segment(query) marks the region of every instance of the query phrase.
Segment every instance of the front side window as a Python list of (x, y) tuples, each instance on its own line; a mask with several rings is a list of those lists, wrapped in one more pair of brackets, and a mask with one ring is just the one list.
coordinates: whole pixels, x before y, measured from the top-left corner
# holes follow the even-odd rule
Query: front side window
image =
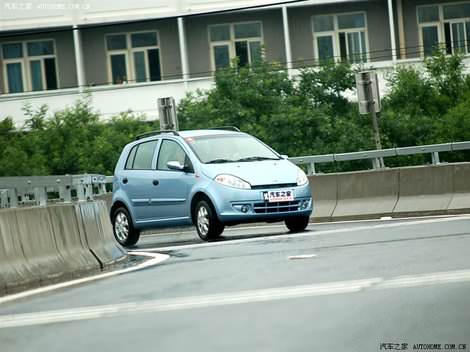
[(3, 44), (1, 49), (3, 61), (4, 78), (6, 77), (5, 84), (6, 92), (11, 93), (19, 93), (29, 91), (53, 90), (58, 88), (58, 83), (54, 42), (51, 40), (41, 40), (39, 41), (8, 43)]
[(352, 14), (324, 15), (313, 16), (312, 20), (313, 24), (314, 44), (315, 58), (320, 61), (335, 60), (340, 59), (354, 63), (367, 62), (367, 50), (368, 52), (366, 18), (364, 13), (354, 13)]
[(142, 82), (157, 81), (161, 80), (161, 75), (160, 52), (157, 32), (135, 32), (137, 33), (115, 34), (106, 35), (106, 45), (108, 57), (109, 71), (110, 81), (114, 84), (120, 84), (130, 82)]
[(170, 140), (163, 140), (158, 157), (157, 168), (159, 170), (172, 171), (168, 168), (167, 163), (171, 161), (176, 161), (187, 168), (192, 169), (191, 163), (187, 155), (181, 146), (177, 142)]
[(152, 141), (141, 143), (133, 147), (130, 152), (125, 166), (126, 169), (143, 170), (148, 170), (152, 169), (152, 162), (155, 149), (158, 141), (154, 140), (156, 141)]
[(417, 18), (419, 29), (421, 47), (424, 56), (430, 56), (441, 44), (447, 54), (464, 53), (470, 53), (470, 2), (460, 3), (444, 5), (429, 5), (417, 7)]
[(244, 66), (252, 64), (262, 59), (262, 27), (261, 22), (251, 22), (247, 23), (223, 24), (209, 26), (209, 36), (211, 55), (214, 70), (227, 67), (230, 65), (231, 60), (237, 57), (239, 65)]

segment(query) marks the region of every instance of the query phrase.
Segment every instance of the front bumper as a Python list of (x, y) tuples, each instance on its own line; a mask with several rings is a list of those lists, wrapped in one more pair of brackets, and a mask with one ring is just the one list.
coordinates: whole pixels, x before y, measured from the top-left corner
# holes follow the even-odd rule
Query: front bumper
[[(221, 221), (227, 224), (260, 221), (280, 221), (292, 216), (310, 216), (313, 210), (313, 202), (308, 184), (301, 186), (282, 188), (284, 187), (277, 188), (270, 186), (269, 188), (245, 190), (228, 187), (213, 182), (208, 190), (212, 197), (217, 214)], [(273, 191), (281, 191), (284, 190), (294, 190), (294, 197), (293, 201), (271, 203), (265, 200), (264, 196), (264, 192)]]

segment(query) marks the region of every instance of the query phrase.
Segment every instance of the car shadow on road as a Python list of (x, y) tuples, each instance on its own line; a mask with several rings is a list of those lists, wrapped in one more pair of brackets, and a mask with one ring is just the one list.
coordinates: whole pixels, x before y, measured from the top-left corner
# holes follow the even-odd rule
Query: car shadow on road
[[(135, 246), (130, 249), (135, 250), (142, 250), (168, 247), (172, 247), (192, 245), (220, 242), (225, 242), (250, 239), (263, 238), (274, 238), (278, 236), (291, 234), (286, 230), (280, 230), (273, 232), (263, 232), (261, 233), (243, 229), (241, 234), (240, 231), (226, 231), (223, 235), (216, 239), (207, 242), (198, 238), (196, 231), (192, 232), (187, 232), (179, 234), (152, 234), (147, 236)], [(311, 232), (309, 229), (304, 232)]]

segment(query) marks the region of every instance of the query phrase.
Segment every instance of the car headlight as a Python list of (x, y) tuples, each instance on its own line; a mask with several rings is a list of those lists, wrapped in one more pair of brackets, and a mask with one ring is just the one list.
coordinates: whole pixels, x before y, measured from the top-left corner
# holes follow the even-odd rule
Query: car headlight
[(247, 182), (233, 175), (222, 174), (215, 177), (215, 181), (220, 184), (230, 187), (241, 189), (251, 189), (251, 185)]
[(306, 174), (305, 173), (302, 169), (298, 168), (297, 180), (297, 184), (298, 186), (302, 186), (308, 183), (308, 179)]

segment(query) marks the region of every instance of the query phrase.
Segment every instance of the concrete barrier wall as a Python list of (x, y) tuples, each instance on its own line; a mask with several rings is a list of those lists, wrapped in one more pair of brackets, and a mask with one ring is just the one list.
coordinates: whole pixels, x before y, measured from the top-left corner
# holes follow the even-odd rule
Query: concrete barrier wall
[(331, 218), (336, 207), (337, 203), (337, 196), (338, 190), (337, 181), (337, 177), (336, 173), (331, 175), (321, 175), (309, 176), (311, 192), (312, 192), (314, 204), (314, 216), (318, 221), (327, 220)]
[(81, 227), (86, 239), (87, 246), (98, 260), (102, 268), (111, 265), (124, 258), (125, 252), (122, 248), (114, 239), (106, 204), (104, 201), (98, 201), (94, 202), (87, 202), (79, 203), (76, 207), (78, 217), (82, 220)]
[(76, 214), (74, 205), (69, 205), (62, 205), (52, 206), (47, 209), (52, 220), (52, 225), (54, 237), (56, 242), (57, 248), (61, 256), (66, 259), (74, 269), (72, 272), (72, 277), (79, 277), (94, 272), (100, 271), (100, 264), (88, 247), (83, 229), (79, 224), (79, 220)]
[(318, 175), (309, 176), (314, 200), (314, 211), (312, 215), (313, 221), (377, 218), (384, 216), (403, 216), (462, 213), (470, 212), (470, 163), (458, 163), (427, 166), (408, 167), (391, 169)]
[(28, 208), (15, 210), (18, 221), (18, 233), (13, 234), (19, 238), (28, 266), (35, 276), (39, 277), (42, 284), (47, 282), (52, 283), (70, 279), (72, 269), (69, 264), (60, 254), (56, 245), (50, 217), (47, 208)]
[(452, 199), (448, 207), (449, 213), (459, 213), (467, 211), (467, 213), (470, 208), (470, 163), (465, 164), (457, 164), (453, 166), (453, 194)]
[(29, 287), (35, 287), (39, 286), (39, 276), (32, 272), (26, 260), (19, 237), (17, 214), (16, 210), (12, 209), (0, 210), (0, 295), (9, 292), (15, 292), (23, 290)]
[(399, 170), (387, 170), (385, 171), (357, 172), (337, 175), (338, 191), (338, 196), (337, 205), (332, 216), (337, 219), (352, 217), (358, 218), (367, 217), (373, 214), (378, 217), (391, 215), (398, 200), (399, 178)]
[(126, 258), (126, 253), (114, 239), (105, 201), (96, 202), (85, 202), (73, 205), (69, 204), (56, 205), (47, 207), (41, 207), (0, 210), (0, 295), (5, 294), (77, 277), (98, 271)]
[(453, 175), (454, 165), (438, 165), (434, 166), (424, 166), (400, 169), (400, 181), (399, 200), (393, 212), (397, 215), (404, 214), (432, 214), (436, 212), (447, 210), (453, 195)]

